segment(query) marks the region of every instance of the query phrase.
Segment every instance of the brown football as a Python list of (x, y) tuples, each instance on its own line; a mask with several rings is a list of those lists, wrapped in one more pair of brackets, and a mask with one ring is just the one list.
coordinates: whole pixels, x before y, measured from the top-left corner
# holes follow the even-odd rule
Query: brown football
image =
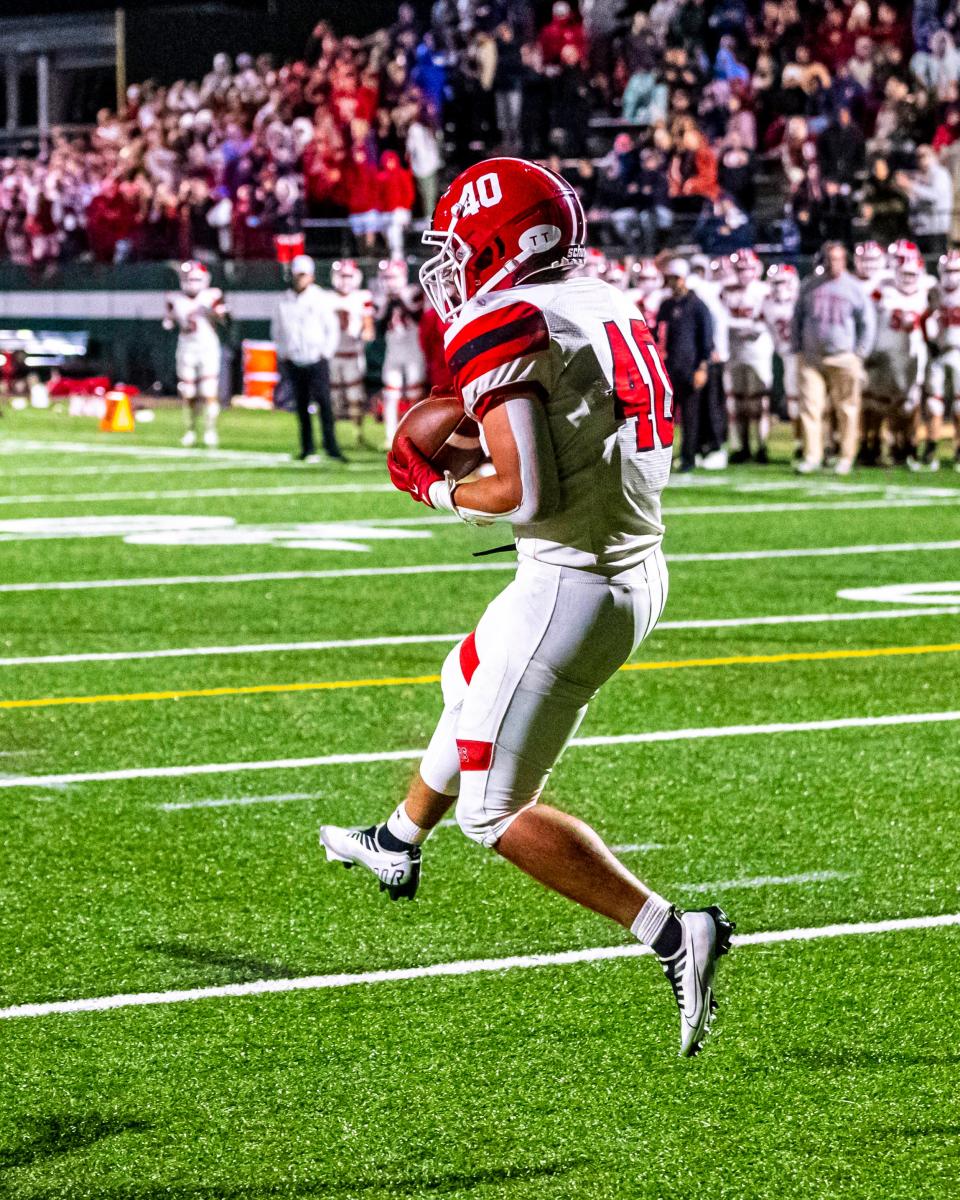
[(408, 410), (400, 422), (394, 440), (394, 445), (401, 436), (407, 436), (424, 456), (441, 472), (449, 472), (458, 480), (472, 473), (484, 460), (477, 423), (465, 415), (461, 402), (455, 395), (434, 393)]

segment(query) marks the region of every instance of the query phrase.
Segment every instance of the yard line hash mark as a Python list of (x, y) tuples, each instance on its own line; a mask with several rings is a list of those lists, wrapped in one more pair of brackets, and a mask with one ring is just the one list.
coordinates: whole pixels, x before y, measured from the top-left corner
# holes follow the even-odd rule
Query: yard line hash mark
[[(515, 970), (562, 966), (652, 955), (652, 949), (634, 942), (627, 945), (597, 947), (568, 951), (438, 963), (416, 967), (369, 971), (361, 973), (317, 975), (284, 979), (265, 979), (242, 983), (157, 992), (146, 992), (13, 1005), (0, 1009), (0, 1020), (29, 1018), (146, 1007), (211, 999), (221, 999), (346, 988), (353, 986), (405, 982), (426, 978), (455, 977)], [(955, 913), (868, 922), (837, 924), (735, 935), (732, 942), (735, 948), (857, 936), (864, 936), (960, 926), (960, 913)]]
[[(197, 689), (164, 690), (148, 692), (10, 699), (0, 700), (0, 710), (27, 709), (101, 704), (155, 702), (172, 700), (242, 696), (290, 694), (436, 684), (441, 675), (434, 673), (415, 676), (405, 676), (231, 686)], [(789, 663), (852, 660), (959, 653), (960, 643), (832, 650), (698, 658), (628, 663), (620, 667), (617, 673), (756, 665), (779, 665)]]
[[(449, 634), (398, 635), (364, 638), (168, 648), (148, 650), (89, 652), (13, 657), (0, 657), (0, 668), (31, 665), (62, 665), (92, 662), (110, 662), (291, 652), (337, 650), (387, 646), (452, 644), (464, 639), (466, 632)], [(960, 615), (960, 606), (937, 606), (815, 614), (790, 614), (747, 617), (661, 621), (656, 627), (656, 632), (757, 627), (775, 627), (796, 624), (822, 624)]]
[[(194, 575), (6, 583), (0, 584), (0, 593), (21, 593), (174, 586), (243, 584), (247, 583), (385, 577), (438, 574), (516, 571), (516, 561), (496, 563), (446, 563), (399, 566)], [(674, 554), (664, 556), (669, 563), (728, 562), (802, 558), (837, 557), (893, 553), (936, 552), (960, 549), (960, 540), (947, 541), (877, 544), (825, 547)]]
[[(49, 774), (0, 776), (0, 788), (48, 788), (85, 783), (227, 774), (250, 771), (307, 769), (326, 766), (357, 765), (420, 759), (427, 752), (422, 748), (280, 759), (125, 768), (104, 771)], [(596, 735), (572, 739), (568, 748), (584, 748), (664, 743), (750, 736), (769, 736), (781, 734), (888, 728), (901, 726), (954, 723), (960, 721), (960, 710), (836, 718), (811, 721), (687, 728), (609, 735)]]

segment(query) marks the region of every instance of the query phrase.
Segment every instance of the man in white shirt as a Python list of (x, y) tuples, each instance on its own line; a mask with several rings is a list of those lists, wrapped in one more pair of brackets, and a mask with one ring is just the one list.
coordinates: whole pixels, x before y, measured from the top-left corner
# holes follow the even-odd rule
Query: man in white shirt
[(308, 255), (297, 255), (291, 265), (292, 287), (284, 293), (274, 313), (271, 324), (271, 339), (276, 343), (279, 372), (293, 393), (299, 422), (301, 447), (299, 459), (310, 462), (318, 461), (309, 406), (314, 405), (318, 414), (324, 451), (332, 459), (343, 461), (344, 457), (337, 443), (331, 399), (329, 363), (336, 351), (340, 335), (340, 326), (331, 296), (315, 284), (315, 264)]

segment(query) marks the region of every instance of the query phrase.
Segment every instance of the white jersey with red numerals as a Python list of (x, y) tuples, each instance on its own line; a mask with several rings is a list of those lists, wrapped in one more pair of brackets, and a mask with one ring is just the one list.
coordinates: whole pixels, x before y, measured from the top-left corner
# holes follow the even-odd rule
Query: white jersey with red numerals
[(892, 281), (893, 273), (889, 268), (885, 267), (879, 271), (872, 273), (867, 279), (859, 276), (853, 276), (855, 282), (860, 288), (865, 298), (873, 302), (875, 295), (881, 287)]
[(192, 297), (183, 292), (169, 293), (166, 299), (167, 318), (179, 331), (177, 353), (188, 352), (192, 354), (219, 353), (219, 340), (216, 329), (216, 321), (223, 318), (227, 312), (223, 293), (219, 288), (209, 287), (201, 290), (196, 296)]
[(520, 558), (612, 576), (635, 566), (655, 552), (663, 537), (660, 496), (669, 478), (673, 438), (672, 387), (648, 327), (626, 294), (598, 279), (577, 277), (551, 283), (527, 284), (469, 300), (445, 334), (445, 353), (466, 412), (480, 422), (493, 407), (519, 394), (534, 396), (543, 404), (560, 486), (560, 501), (555, 513), (514, 529)]
[(723, 289), (722, 300), (729, 316), (730, 366), (743, 365), (769, 371), (773, 355), (773, 342), (767, 325), (763, 317), (763, 308), (770, 295), (770, 287), (761, 280), (753, 280), (745, 284), (731, 284)]
[(357, 354), (364, 351), (363, 329), (366, 321), (374, 316), (373, 298), (368, 289), (359, 289), (345, 294), (333, 292), (333, 307), (339, 321), (341, 332), (337, 350), (337, 354)]
[(928, 334), (940, 352), (960, 349), (960, 288), (947, 291), (941, 285), (934, 289), (930, 297), (926, 329)]
[(765, 301), (762, 307), (762, 318), (772, 338), (775, 352), (783, 359), (791, 352), (792, 322), (796, 304), (796, 300), (778, 300), (771, 295)]
[(919, 396), (918, 386), (926, 365), (926, 343), (922, 332), (927, 305), (925, 292), (919, 288), (911, 292), (904, 292), (892, 279), (887, 279), (872, 296), (877, 318), (877, 331), (874, 346), (866, 364), (865, 394), (873, 399), (901, 402), (915, 401)]

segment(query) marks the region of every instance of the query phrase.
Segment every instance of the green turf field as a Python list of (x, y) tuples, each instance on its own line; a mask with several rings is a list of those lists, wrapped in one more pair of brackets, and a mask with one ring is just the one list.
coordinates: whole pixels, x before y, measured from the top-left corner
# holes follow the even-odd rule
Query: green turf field
[(390, 490), (379, 455), (357, 451), (345, 467), (290, 464), (294, 423), (288, 414), (225, 413), (220, 454), (178, 450), (179, 416), (169, 411), (131, 435), (98, 435), (90, 422), (29, 411), (0, 419), (0, 1196), (18, 1198), (460, 1197), (909, 1200), (960, 1195), (960, 1109), (955, 1022), (960, 915), (960, 475), (875, 471), (799, 480), (781, 463), (674, 481), (665, 497), (672, 589), (663, 624), (601, 694), (551, 782), (551, 801), (588, 819), (646, 881), (687, 908), (718, 900), (737, 922), (741, 941), (720, 967), (718, 1032), (697, 1061), (678, 1060), (672, 996), (653, 960), (631, 954), (626, 934), (544, 891), (446, 825), (429, 841), (418, 901), (390, 905), (371, 877), (326, 865), (315, 845), (318, 822), (370, 823), (393, 808), (440, 709), (435, 678), (445, 654), (510, 577), (510, 559), (470, 557), (505, 540), (504, 529), (469, 530)]

